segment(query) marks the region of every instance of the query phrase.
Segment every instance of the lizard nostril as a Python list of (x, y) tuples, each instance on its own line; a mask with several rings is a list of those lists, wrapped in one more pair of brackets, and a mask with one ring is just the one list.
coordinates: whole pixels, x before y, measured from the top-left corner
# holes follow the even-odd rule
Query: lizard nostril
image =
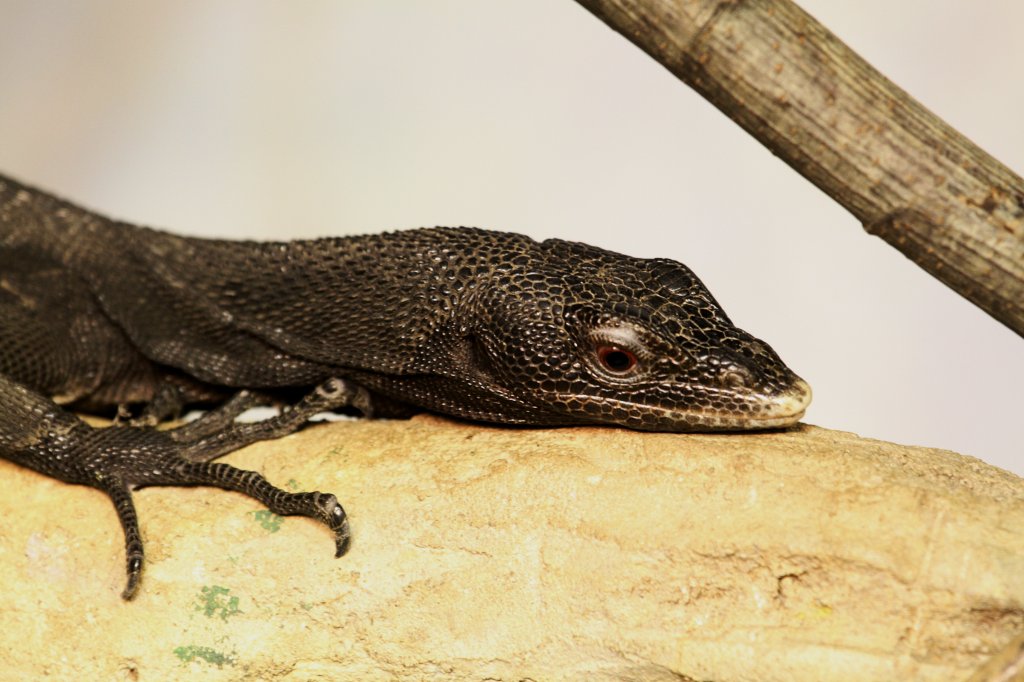
[(747, 386), (747, 377), (745, 372), (737, 369), (731, 369), (723, 372), (721, 376), (721, 383), (725, 386), (731, 388), (742, 388)]

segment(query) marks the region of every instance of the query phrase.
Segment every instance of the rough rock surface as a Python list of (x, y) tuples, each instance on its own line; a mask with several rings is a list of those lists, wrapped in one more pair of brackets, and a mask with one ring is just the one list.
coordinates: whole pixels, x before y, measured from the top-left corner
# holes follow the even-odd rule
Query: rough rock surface
[(899, 446), (805, 425), (789, 432), (742, 435), (648, 434), (601, 428), (538, 430), (481, 427), (425, 416), (406, 422), (345, 422), (316, 426), (279, 441), (259, 444), (225, 458), (292, 489), (326, 489), (339, 495), (351, 515), (355, 540), (348, 556), (334, 560), (328, 531), (308, 519), (274, 517), (244, 496), (211, 489), (147, 489), (135, 494), (149, 561), (135, 602), (121, 602), (124, 568), (121, 531), (109, 502), (97, 491), (58, 483), (0, 460), (4, 531), (0, 540), (0, 574), (5, 588), (0, 616), (0, 670), (4, 679), (202, 680), (532, 680), (585, 679), (741, 681), (965, 679), (1024, 628), (1024, 480), (976, 460), (945, 451)]

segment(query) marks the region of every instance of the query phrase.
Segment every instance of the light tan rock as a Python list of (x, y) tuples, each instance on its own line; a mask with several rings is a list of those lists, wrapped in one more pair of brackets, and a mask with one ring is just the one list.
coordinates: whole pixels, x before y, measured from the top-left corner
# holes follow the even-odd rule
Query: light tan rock
[(0, 616), (0, 672), (2, 679), (201, 680), (686, 680), (745, 681), (966, 679), (1024, 627), (1024, 480), (968, 457), (945, 451), (899, 446), (805, 425), (791, 432), (742, 435), (649, 434), (598, 428), (544, 430), (489, 428), (424, 416), (405, 422), (352, 421), (316, 426), (282, 440), (254, 445), (225, 459), (291, 488), (336, 492), (351, 515), (355, 541), (348, 556), (334, 560), (328, 530), (307, 519), (270, 517), (245, 496), (211, 489), (153, 488), (135, 494), (149, 558), (138, 598), (126, 604), (119, 597), (124, 578), (122, 535), (110, 503), (96, 490), (68, 486), (1, 461), (3, 532), (0, 542), (0, 577), (5, 588)]

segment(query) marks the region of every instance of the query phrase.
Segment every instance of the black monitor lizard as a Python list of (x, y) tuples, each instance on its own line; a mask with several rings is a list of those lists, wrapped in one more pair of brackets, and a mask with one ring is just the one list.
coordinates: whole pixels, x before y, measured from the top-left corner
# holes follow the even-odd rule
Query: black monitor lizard
[[(658, 431), (723, 431), (783, 427), (798, 422), (810, 400), (810, 390), (766, 344), (735, 327), (691, 270), (670, 259), (637, 259), (578, 243), (469, 228), (428, 228), (365, 236), (268, 243), (189, 238), (117, 222), (0, 175), (0, 456), (63, 481), (96, 487), (112, 499), (126, 535), (128, 599), (136, 593), (144, 554), (130, 491), (148, 485), (209, 485), (247, 493), (278, 514), (301, 514), (320, 520), (334, 532), (339, 557), (349, 546), (349, 522), (335, 495), (319, 492), (292, 494), (272, 486), (260, 474), (211, 461), (248, 443), (293, 432), (319, 411), (352, 409), (368, 416), (404, 416), (422, 410), (491, 423), (542, 426), (603, 424)], [(133, 417), (108, 428), (92, 428), (68, 410), (107, 413), (134, 407)], [(200, 419), (167, 431), (153, 428), (192, 404), (211, 408)], [(279, 415), (251, 424), (234, 420), (248, 406), (284, 403)]]

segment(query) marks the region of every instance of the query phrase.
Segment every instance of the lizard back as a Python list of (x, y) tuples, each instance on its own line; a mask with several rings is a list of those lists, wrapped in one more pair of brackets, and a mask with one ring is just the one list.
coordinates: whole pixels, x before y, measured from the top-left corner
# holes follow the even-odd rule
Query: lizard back
[(383, 397), (418, 408), (487, 421), (530, 424), (610, 423), (645, 429), (686, 430), (762, 428), (796, 422), (810, 399), (809, 389), (766, 344), (735, 327), (697, 277), (686, 267), (668, 259), (638, 259), (563, 240), (536, 242), (522, 235), (469, 228), (425, 228), (375, 235), (280, 242), (231, 241), (183, 237), (113, 221), (9, 180), (0, 180), (0, 250), (59, 265), (75, 277), (104, 317), (127, 339), (130, 349), (158, 367), (167, 367), (211, 386), (262, 388), (312, 385), (332, 375), (346, 376)]

